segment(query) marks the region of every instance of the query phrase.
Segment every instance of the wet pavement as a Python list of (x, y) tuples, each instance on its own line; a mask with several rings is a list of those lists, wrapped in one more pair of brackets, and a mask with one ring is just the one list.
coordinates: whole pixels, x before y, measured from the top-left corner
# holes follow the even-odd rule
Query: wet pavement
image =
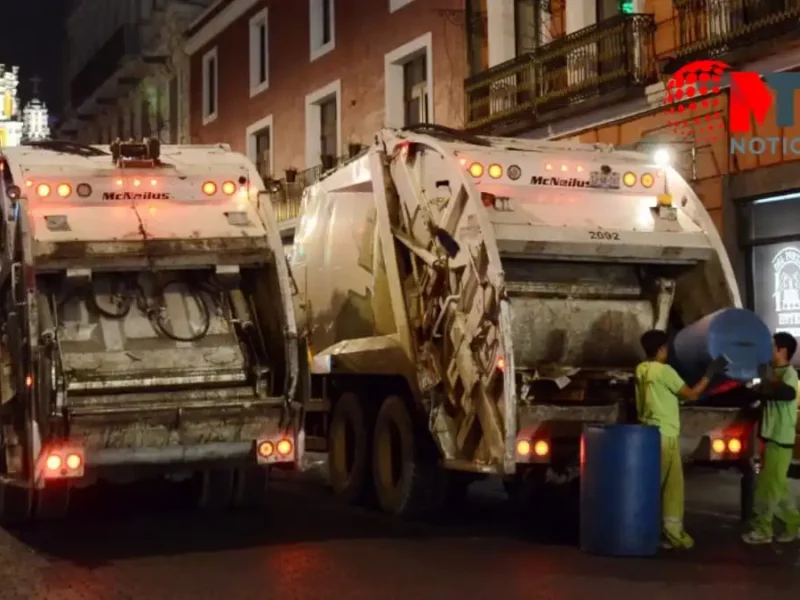
[(733, 475), (690, 475), (688, 527), (699, 546), (688, 553), (668, 553), (653, 559), (612, 559), (587, 556), (568, 543), (544, 543), (521, 533), (499, 487), (490, 483), (477, 485), (462, 512), (436, 524), (399, 523), (371, 511), (340, 506), (316, 481), (276, 481), (267, 511), (213, 516), (186, 511), (176, 485), (144, 490), (133, 488), (94, 489), (78, 500), (73, 516), (67, 522), (38, 526), (26, 531), (0, 531), (0, 599), (63, 600), (169, 599), (214, 600), (410, 599), (523, 598), (527, 600), (602, 598), (716, 598), (795, 597), (800, 587), (800, 546), (748, 548), (738, 543), (737, 484)]

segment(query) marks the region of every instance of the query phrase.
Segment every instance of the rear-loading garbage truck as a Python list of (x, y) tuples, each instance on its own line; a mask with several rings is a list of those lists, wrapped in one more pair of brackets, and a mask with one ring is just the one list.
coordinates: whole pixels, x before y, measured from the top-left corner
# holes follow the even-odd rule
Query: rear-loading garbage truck
[(6, 522), (59, 517), (66, 511), (72, 489), (103, 479), (127, 481), (154, 475), (196, 476), (199, 503), (208, 508), (258, 503), (264, 492), (268, 467), (290, 467), (299, 459), (298, 357), (289, 272), (271, 205), (259, 203), (264, 187), (253, 164), (225, 146), (161, 146), (155, 139), (90, 146), (52, 140), (0, 151), (0, 245), (1, 343), (0, 436), (0, 518)]
[[(327, 452), (332, 486), (341, 497), (357, 502), (373, 496), (386, 512), (401, 516), (429, 513), (479, 475), (502, 475), (510, 492), (520, 489), (521, 482), (564, 482), (577, 473), (583, 424), (624, 422), (633, 407), (633, 370), (642, 357), (639, 336), (651, 327), (673, 331), (723, 307), (740, 307), (740, 297), (729, 260), (715, 226), (695, 193), (673, 168), (657, 166), (649, 156), (605, 146), (473, 136), (437, 126), (425, 125), (403, 130), (382, 129), (367, 150), (306, 189), (292, 255), (298, 333), (308, 344), (312, 389), (305, 417), (306, 449)], [(745, 460), (748, 423), (741, 419), (737, 401), (687, 407), (683, 408), (685, 458), (729, 465)]]

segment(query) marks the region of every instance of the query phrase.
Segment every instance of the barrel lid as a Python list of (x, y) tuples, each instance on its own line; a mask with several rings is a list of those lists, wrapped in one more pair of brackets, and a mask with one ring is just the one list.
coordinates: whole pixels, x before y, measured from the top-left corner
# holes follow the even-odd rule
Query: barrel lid
[(762, 319), (750, 310), (732, 308), (721, 311), (714, 317), (709, 325), (707, 340), (709, 353), (712, 358), (726, 357), (730, 363), (725, 373), (729, 378), (741, 381), (746, 381), (758, 377), (758, 365), (772, 362), (772, 337), (769, 329)]

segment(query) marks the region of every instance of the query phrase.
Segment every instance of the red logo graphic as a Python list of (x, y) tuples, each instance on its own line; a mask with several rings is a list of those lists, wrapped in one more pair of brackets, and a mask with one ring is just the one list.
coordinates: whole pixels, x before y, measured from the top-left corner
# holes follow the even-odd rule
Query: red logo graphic
[(689, 139), (693, 138), (697, 141), (716, 141), (724, 129), (725, 123), (722, 115), (720, 98), (715, 96), (719, 94), (722, 75), (732, 69), (728, 64), (714, 60), (692, 61), (679, 69), (667, 83), (666, 96), (663, 102), (668, 119), (667, 123), (678, 136)]

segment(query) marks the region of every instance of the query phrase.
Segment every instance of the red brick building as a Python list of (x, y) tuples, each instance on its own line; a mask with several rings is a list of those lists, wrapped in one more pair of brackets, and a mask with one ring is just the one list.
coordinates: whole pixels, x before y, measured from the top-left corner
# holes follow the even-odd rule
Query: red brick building
[(286, 168), (306, 169), (347, 154), (349, 145), (370, 144), (371, 134), (384, 125), (399, 126), (424, 120), (461, 128), (464, 114), (463, 80), (466, 75), (464, 0), (220, 0), (199, 17), (187, 32), (187, 51), (191, 58), (190, 130), (193, 143), (229, 143), (234, 149), (248, 154), (258, 165), (262, 174), (282, 178)]

